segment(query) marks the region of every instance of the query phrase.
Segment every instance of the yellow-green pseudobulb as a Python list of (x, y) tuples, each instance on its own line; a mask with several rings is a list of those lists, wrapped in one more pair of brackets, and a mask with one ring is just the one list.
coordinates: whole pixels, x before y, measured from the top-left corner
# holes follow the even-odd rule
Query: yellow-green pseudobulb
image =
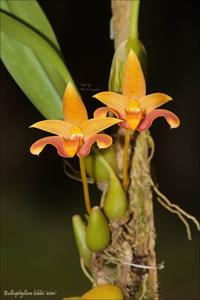
[[(84, 159), (86, 170), (88, 175), (96, 181), (100, 181), (105, 182), (109, 181), (110, 177), (109, 178), (109, 173), (105, 166), (104, 166), (98, 158), (98, 154), (92, 153), (91, 154), (85, 157)], [(100, 150), (99, 152), (109, 164), (115, 172), (116, 170), (117, 172), (116, 155), (114, 147), (113, 145), (112, 147), (108, 147), (110, 148)]]
[(91, 251), (96, 252), (102, 251), (109, 243), (110, 239), (110, 229), (107, 221), (105, 217), (100, 208), (96, 206), (97, 207), (93, 207), (91, 213), (89, 217), (88, 224), (86, 231), (86, 241), (88, 246)]
[(111, 285), (107, 284), (109, 285), (104, 285), (98, 286), (92, 289), (86, 293), (81, 297), (81, 299), (90, 300), (122, 300), (124, 299), (123, 295), (121, 291), (117, 286)]
[(106, 215), (110, 221), (115, 221), (120, 219), (123, 218), (127, 210), (128, 206), (128, 202), (123, 188), (120, 182), (117, 177), (112, 179), (109, 183), (109, 185), (104, 199), (103, 206), (104, 211)]
[(82, 258), (85, 265), (88, 266), (90, 265), (90, 261), (91, 259), (92, 253), (89, 249), (86, 242), (86, 227), (84, 223), (79, 215), (75, 215), (72, 219), (73, 229), (76, 242), (78, 250), (79, 250), (80, 257)]

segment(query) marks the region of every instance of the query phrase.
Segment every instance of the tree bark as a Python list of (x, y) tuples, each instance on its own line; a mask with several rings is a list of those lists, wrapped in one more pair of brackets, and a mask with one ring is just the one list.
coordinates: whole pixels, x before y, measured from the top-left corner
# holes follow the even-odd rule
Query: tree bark
[(130, 2), (132, 1), (122, 0), (111, 1), (113, 20), (114, 40), (115, 49), (117, 49), (121, 42), (128, 38), (129, 29), (130, 9)]

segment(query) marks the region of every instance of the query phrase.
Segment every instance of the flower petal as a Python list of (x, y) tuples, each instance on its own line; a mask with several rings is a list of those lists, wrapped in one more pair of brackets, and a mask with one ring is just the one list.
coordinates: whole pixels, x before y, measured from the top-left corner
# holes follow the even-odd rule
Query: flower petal
[(180, 121), (178, 117), (173, 113), (170, 111), (163, 109), (156, 109), (146, 114), (144, 118), (139, 125), (137, 129), (137, 130), (142, 131), (147, 129), (151, 126), (153, 121), (157, 118), (160, 117), (164, 117), (170, 126), (171, 128), (175, 128), (179, 126), (180, 125)]
[(75, 124), (80, 124), (86, 120), (88, 119), (87, 111), (82, 101), (77, 92), (71, 83), (69, 82), (65, 90), (63, 99), (63, 103), (64, 119), (69, 122)]
[(83, 157), (88, 155), (91, 149), (91, 147), (96, 141), (99, 148), (105, 148), (109, 147), (112, 143), (112, 137), (106, 134), (96, 134), (91, 136), (87, 138), (86, 137), (84, 144), (80, 147), (78, 152), (78, 156)]
[(118, 123), (122, 121), (121, 120), (116, 118), (104, 117), (96, 117), (98, 118), (93, 118), (88, 120), (81, 124), (81, 126), (80, 126), (84, 135), (84, 136), (88, 136), (93, 135), (104, 130), (105, 129)]
[(30, 151), (33, 155), (39, 155), (46, 145), (52, 145), (56, 148), (59, 155), (63, 157), (73, 157), (76, 153), (78, 149), (79, 144), (79, 140), (78, 139), (74, 140), (66, 140), (63, 138), (59, 136), (50, 136), (38, 140), (31, 146)]
[[(135, 130), (140, 122), (142, 116), (142, 112), (140, 111), (138, 112), (127, 112), (126, 115), (126, 120), (128, 124), (130, 129)], [(122, 124), (124, 123), (120, 124), (122, 127), (126, 128), (126, 123)]]
[(47, 132), (55, 134), (60, 136), (67, 137), (70, 133), (72, 126), (73, 125), (68, 122), (60, 120), (44, 120), (42, 121), (37, 122), (30, 126), (30, 128), (35, 128), (43, 130)]
[(147, 113), (158, 107), (173, 99), (171, 97), (163, 93), (153, 93), (138, 99), (138, 101), (141, 106), (145, 111)]
[(111, 108), (115, 110), (121, 114), (124, 114), (125, 112), (125, 107), (124, 102), (125, 104), (125, 99), (123, 98), (127, 98), (125, 96), (112, 92), (106, 91), (108, 92), (101, 92), (97, 94), (96, 93), (93, 97), (99, 100), (106, 105)]
[(101, 107), (95, 110), (93, 116), (94, 114), (94, 118), (101, 117), (106, 117), (108, 112), (112, 112), (116, 117), (119, 117), (119, 115), (116, 110), (113, 109), (109, 107)]
[(124, 73), (123, 84), (122, 89), (123, 95), (130, 97), (134, 97), (136, 100), (141, 97), (145, 95), (146, 91), (146, 86), (144, 77), (142, 69), (139, 61), (136, 55), (132, 49), (129, 52), (126, 63)]

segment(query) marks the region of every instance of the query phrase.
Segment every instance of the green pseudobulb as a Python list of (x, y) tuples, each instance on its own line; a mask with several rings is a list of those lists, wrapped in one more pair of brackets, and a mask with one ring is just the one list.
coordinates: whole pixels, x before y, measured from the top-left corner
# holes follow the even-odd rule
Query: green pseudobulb
[(87, 245), (90, 250), (94, 252), (98, 252), (103, 250), (109, 243), (110, 239), (110, 230), (109, 225), (103, 213), (100, 208), (100, 207), (95, 206), (97, 207), (93, 207), (90, 215), (88, 221), (88, 225), (86, 231), (86, 239)]
[[(106, 167), (100, 162), (98, 158), (98, 154), (91, 153), (91, 154), (84, 158), (85, 165), (86, 169), (88, 175), (94, 179), (96, 181), (100, 181), (105, 182), (109, 181), (109, 173)], [(115, 172), (117, 170), (117, 166), (116, 162), (115, 151), (114, 146), (111, 147), (107, 149), (101, 150), (101, 154), (108, 162)]]
[(110, 180), (108, 188), (104, 199), (103, 206), (104, 211), (106, 215), (110, 221), (116, 221), (124, 217), (128, 207), (128, 202), (123, 188), (118, 178), (117, 177), (111, 180)]

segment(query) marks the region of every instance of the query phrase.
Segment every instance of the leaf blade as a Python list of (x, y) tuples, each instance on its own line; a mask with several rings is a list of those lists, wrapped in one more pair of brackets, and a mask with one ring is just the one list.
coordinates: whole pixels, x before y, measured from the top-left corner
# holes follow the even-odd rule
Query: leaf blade
[[(63, 118), (62, 105), (62, 96), (67, 82), (69, 81), (73, 82), (72, 78), (58, 53), (53, 49), (51, 45), (38, 34), (19, 21), (1, 11), (1, 31), (5, 34), (1, 34), (1, 38), (2, 50), (1, 54), (3, 62), (8, 69), (10, 73), (31, 101), (46, 118), (54, 118), (61, 119)], [(26, 69), (26, 65), (31, 72), (31, 80), (37, 78), (39, 89), (35, 86), (31, 86), (26, 79), (27, 74)], [(20, 63), (16, 65), (17, 61), (22, 63), (20, 68)], [(29, 55), (27, 47), (30, 48)], [(43, 77), (41, 69), (43, 69)], [(35, 59), (37, 56), (37, 63)], [(16, 60), (13, 57), (16, 56)], [(36, 68), (37, 65), (38, 71)]]
[[(50, 42), (60, 54), (61, 55), (60, 47), (57, 40), (54, 32), (47, 18), (39, 4), (36, 0), (31, 0), (27, 1), (21, 0), (16, 1), (6, 0), (1, 0), (1, 8), (5, 12), (9, 13), (10, 15), (19, 19), (46, 38), (46, 40)], [(62, 99), (64, 89), (66, 85), (64, 79), (60, 75), (55, 69), (55, 68), (48, 64), (45, 59), (40, 55), (38, 58), (44, 68), (48, 74), (49, 78), (52, 82), (60, 96)], [(14, 41), (13, 43), (12, 42), (14, 48)]]
[(14, 16), (25, 22), (34, 29), (36, 30), (53, 44), (57, 50), (61, 52), (60, 47), (55, 34), (51, 25), (49, 21), (38, 2), (35, 0), (31, 0), (27, 1), (21, 0), (16, 1), (10, 0), (1, 0), (1, 8), (10, 13)]
[[(13, 41), (14, 40), (1, 32), (1, 53), (2, 59), (5, 65), (9, 72), (25, 94), (46, 119), (63, 119), (62, 104), (62, 100), (57, 92), (53, 86), (47, 75), (32, 50), (26, 47), (19, 42)], [(16, 51), (18, 56), (17, 63), (15, 57)]]
[(1, 32), (2, 32), (8, 35), (24, 44), (36, 52), (37, 55), (44, 55), (49, 62), (49, 63), (53, 65), (64, 79), (66, 82), (69, 81), (69, 78), (72, 80), (71, 76), (65, 66), (63, 61), (56, 51), (51, 47), (51, 45), (36, 32), (32, 30), (19, 21), (10, 16), (3, 12), (0, 12), (1, 20)]

